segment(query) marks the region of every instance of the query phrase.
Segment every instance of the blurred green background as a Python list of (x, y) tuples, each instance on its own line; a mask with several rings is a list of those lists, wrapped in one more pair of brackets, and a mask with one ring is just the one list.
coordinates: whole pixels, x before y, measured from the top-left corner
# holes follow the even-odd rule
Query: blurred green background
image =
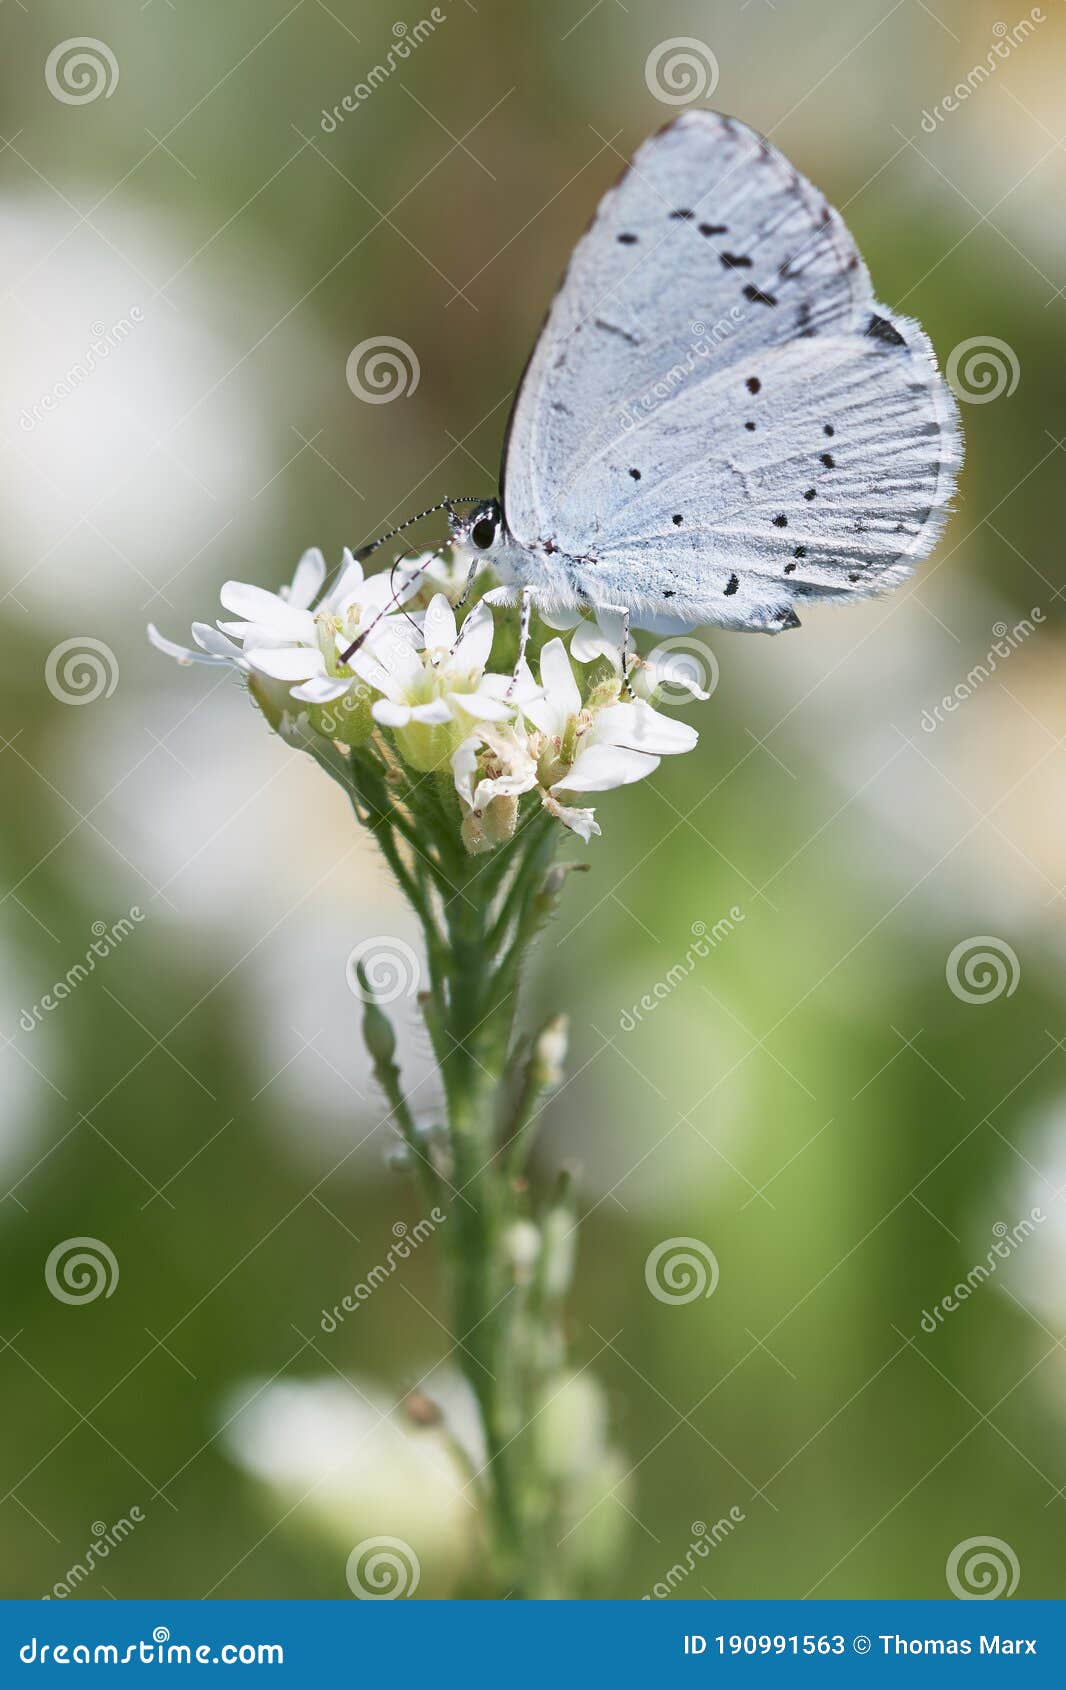
[[(75, 1590), (84, 1596), (347, 1597), (346, 1550), (375, 1532), (405, 1536), (422, 1557), (424, 1596), (446, 1593), (467, 1523), (434, 1446), (376, 1418), (412, 1386), (453, 1393), (441, 1287), (429, 1247), (331, 1336), (317, 1322), (419, 1216), (418, 1195), (390, 1168), (343, 966), (358, 938), (414, 932), (334, 788), (266, 732), (233, 682), (175, 668), (146, 647), (145, 621), (182, 640), (230, 575), (276, 587), (311, 542), (330, 557), (445, 493), (491, 492), (512, 389), (573, 242), (635, 144), (674, 114), (646, 86), (647, 55), (674, 36), (705, 42), (721, 70), (711, 102), (768, 133), (846, 214), (886, 304), (921, 319), (945, 364), (962, 342), (994, 339), (1005, 391), (962, 404), (968, 456), (946, 539), (906, 591), (773, 641), (712, 634), (719, 686), (698, 712), (700, 751), (599, 805), (604, 831), (541, 949), (526, 1011), (571, 1010), (571, 1078), (552, 1109), (540, 1165), (581, 1164), (581, 1264), (571, 1323), (574, 1360), (604, 1384), (626, 1484), (574, 1530), (611, 1533), (621, 1549), (607, 1594), (640, 1597), (685, 1556), (698, 1522), (744, 1517), (681, 1584), (678, 1595), (940, 1597), (954, 1546), (991, 1535), (1011, 1546), (1025, 1597), (1063, 1596), (1066, 1267), (1063, 930), (1063, 410), (1066, 337), (1061, 90), (1066, 19), (1059, 3), (950, 113), (921, 122), (1018, 21), (994, 0), (698, 3), (453, 0), (394, 75), (329, 134), (320, 117), (430, 13), (346, 0), (151, 0), (145, 7), (11, 1), (2, 10), (3, 530), (2, 1124), (0, 1561), (5, 1596), (42, 1596), (134, 1507), (144, 1519)], [(406, 340), (421, 366), (416, 391), (385, 405), (361, 403), (344, 379), (351, 348), (381, 334)], [(711, 1298), (665, 1305), (644, 1284), (648, 1251), (675, 1236), (713, 1248), (721, 1278)], [(68, 1306), (44, 1282), (49, 1251), (78, 1236), (106, 1241), (121, 1269), (113, 1295)], [(120, 72), (109, 94), (77, 105), (53, 97), (44, 74), (50, 51), (75, 35), (102, 38)], [(106, 643), (109, 687), (79, 708), (48, 688), (49, 653), (85, 638)], [(995, 941), (1014, 986), (969, 1003), (948, 988), (948, 955), (979, 935)], [(1035, 1207), (1045, 1219), (932, 1333), (921, 1319)], [(626, 1014), (734, 904), (744, 920), (634, 1027)], [(34, 1016), (43, 996), (123, 916), (133, 929), (57, 1009)], [(106, 357), (52, 407), (40, 405), (93, 343), (125, 321)], [(408, 1005), (404, 1058), (428, 1105), (428, 1057)], [(1032, 626), (981, 680), (965, 679), (1022, 617)], [(958, 710), (922, 720), (962, 682)], [(250, 1419), (233, 1405), (271, 1380)]]

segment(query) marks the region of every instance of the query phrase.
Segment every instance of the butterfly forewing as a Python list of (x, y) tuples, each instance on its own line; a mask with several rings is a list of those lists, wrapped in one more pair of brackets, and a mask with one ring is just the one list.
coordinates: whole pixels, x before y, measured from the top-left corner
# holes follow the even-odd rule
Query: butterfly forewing
[(694, 110), (645, 143), (579, 243), (529, 365), (515, 408), (506, 456), (504, 498), (508, 529), (526, 547), (546, 542), (583, 563), (591, 597), (751, 627), (781, 626), (795, 598), (871, 591), (896, 583), (930, 547), (958, 457), (954, 408), (919, 329), (876, 305), (865, 269), (840, 218), (778, 152), (734, 119)]

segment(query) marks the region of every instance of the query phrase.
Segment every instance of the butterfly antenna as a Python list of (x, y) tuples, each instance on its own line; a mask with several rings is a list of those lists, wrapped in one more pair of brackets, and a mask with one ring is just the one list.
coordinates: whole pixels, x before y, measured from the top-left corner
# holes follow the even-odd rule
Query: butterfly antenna
[(354, 555), (359, 561), (363, 561), (381, 546), (408, 528), (428, 516), (442, 510), (448, 510), (450, 515), (454, 515), (452, 506), (463, 503), (476, 504), (484, 502), (484, 495), (476, 496), (451, 496), (417, 514), (406, 519), (397, 526), (355, 550)]

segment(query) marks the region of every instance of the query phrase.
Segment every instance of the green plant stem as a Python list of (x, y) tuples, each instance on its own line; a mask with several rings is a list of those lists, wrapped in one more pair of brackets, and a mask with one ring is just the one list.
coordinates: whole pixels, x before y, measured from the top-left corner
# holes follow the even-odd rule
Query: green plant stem
[(418, 1157), (427, 1195), (439, 1179), (439, 1201), (447, 1203), (452, 1322), (458, 1360), (478, 1405), (487, 1455), (479, 1477), (489, 1531), (492, 1582), (497, 1596), (536, 1596), (544, 1569), (542, 1491), (534, 1467), (533, 1440), (525, 1431), (540, 1378), (529, 1362), (529, 1299), (519, 1290), (507, 1243), (509, 1230), (522, 1215), (525, 1200), (513, 1176), (537, 1100), (525, 1067), (526, 1047), (515, 1038), (516, 1003), (521, 970), (535, 936), (554, 904), (544, 885), (559, 832), (537, 807), (522, 817), (514, 838), (490, 859), (469, 856), (460, 840), (458, 804), (450, 783), (431, 777), (394, 784), (384, 761), (364, 750), (349, 758), (351, 800), (364, 812), (397, 882), (424, 927), (430, 984), (419, 1000), (442, 1080), (451, 1166), (442, 1180), (421, 1152), (399, 1073), (386, 1040), (375, 1062), (377, 1077), (407, 1142)]

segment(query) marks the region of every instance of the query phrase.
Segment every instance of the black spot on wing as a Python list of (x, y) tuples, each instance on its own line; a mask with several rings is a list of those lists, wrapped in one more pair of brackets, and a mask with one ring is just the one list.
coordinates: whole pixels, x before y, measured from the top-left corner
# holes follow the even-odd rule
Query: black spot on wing
[(594, 321), (595, 327), (615, 336), (619, 336), (629, 344), (634, 345), (640, 345), (639, 337), (624, 329), (620, 326), (597, 317)]
[(732, 596), (738, 591), (739, 585), (739, 577), (734, 573), (730, 577), (725, 587), (724, 592), (724, 596)]
[(904, 337), (892, 323), (879, 315), (872, 314), (865, 332), (865, 337), (870, 338), (889, 346), (905, 346), (906, 342)]
[(743, 289), (744, 296), (752, 303), (758, 303), (770, 307), (775, 307), (778, 303), (776, 296), (769, 294), (749, 283)]
[(749, 256), (735, 254), (723, 251), (718, 255), (722, 266), (727, 269), (748, 269), (752, 267), (752, 260)]

